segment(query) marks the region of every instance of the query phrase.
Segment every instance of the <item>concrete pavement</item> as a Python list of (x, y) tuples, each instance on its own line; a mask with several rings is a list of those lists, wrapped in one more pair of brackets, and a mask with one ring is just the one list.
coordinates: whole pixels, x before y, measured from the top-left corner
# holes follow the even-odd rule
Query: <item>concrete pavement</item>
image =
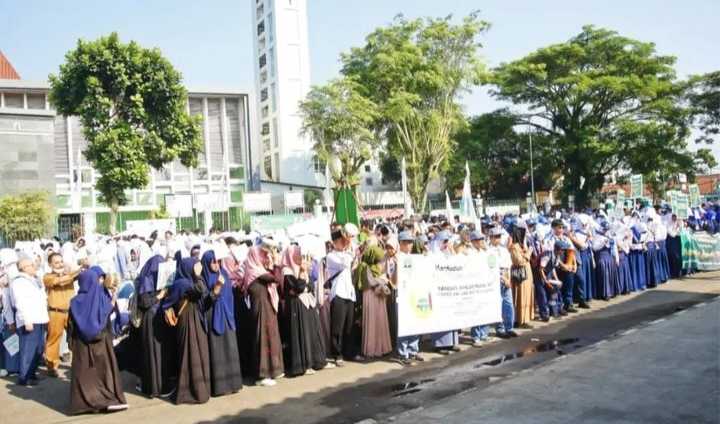
[(624, 332), (618, 337), (555, 359), (539, 367), (524, 370), (482, 390), (470, 390), (458, 396), (391, 418), (388, 422), (403, 424), (443, 423), (447, 424), (486, 423), (636, 423), (720, 423), (720, 300), (716, 299)]

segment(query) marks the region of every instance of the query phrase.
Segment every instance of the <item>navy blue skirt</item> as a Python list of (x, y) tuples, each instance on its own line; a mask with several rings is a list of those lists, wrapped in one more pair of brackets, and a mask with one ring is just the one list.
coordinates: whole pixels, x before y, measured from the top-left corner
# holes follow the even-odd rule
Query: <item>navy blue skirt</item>
[(646, 270), (645, 255), (643, 250), (631, 250), (629, 257), (632, 276), (633, 282), (633, 286), (638, 290), (644, 290), (647, 286), (647, 275)]
[(652, 242), (648, 244), (648, 248), (645, 255), (647, 282), (647, 287), (655, 287), (662, 282), (658, 265), (657, 252), (656, 243)]
[(680, 235), (676, 237), (668, 237), (666, 241), (666, 253), (668, 258), (669, 272), (669, 278), (680, 278), (682, 275), (682, 263), (681, 244), (681, 240)]
[(626, 294), (632, 292), (636, 290), (632, 277), (632, 273), (628, 254), (620, 251), (619, 258), (619, 262), (618, 272), (621, 290), (620, 293)]
[(592, 250), (589, 248), (579, 252), (580, 262), (581, 269), (578, 270), (578, 274), (581, 274), (585, 300), (590, 300), (595, 298), (594, 281), (595, 280), (594, 276), (592, 260)]
[(618, 277), (617, 266), (608, 248), (606, 248), (595, 252), (596, 269), (595, 290), (596, 298), (607, 300), (615, 295), (615, 289), (618, 284)]
[(667, 248), (666, 244), (666, 240), (657, 241), (658, 245), (658, 264), (660, 268), (661, 273), (662, 281), (665, 282), (670, 279), (669, 265)]

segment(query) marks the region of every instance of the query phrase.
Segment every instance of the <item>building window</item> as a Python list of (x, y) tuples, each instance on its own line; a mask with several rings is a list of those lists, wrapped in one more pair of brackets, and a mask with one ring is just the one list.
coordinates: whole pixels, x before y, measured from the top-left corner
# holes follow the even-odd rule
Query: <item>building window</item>
[(263, 4), (259, 4), (261, 5), (257, 7), (256, 12), (256, 19), (259, 20), (261, 19), (264, 13), (264, 6)]
[(266, 20), (267, 22), (267, 26), (269, 42), (272, 43), (273, 39), (273, 18), (272, 13), (268, 13)]
[(320, 174), (325, 174), (325, 164), (321, 161), (319, 157), (315, 155), (314, 157), (313, 155), (313, 164), (314, 172)]
[(279, 147), (279, 136), (278, 131), (277, 120), (278, 119), (274, 118), (272, 123), (273, 139), (273, 143), (275, 147)]
[(261, 22), (257, 25), (257, 35), (259, 36), (265, 32), (265, 26), (264, 22), (265, 21)]
[(373, 179), (369, 177), (365, 179), (365, 182), (367, 186), (372, 186), (373, 184)]
[(267, 81), (267, 73), (264, 69), (260, 74), (260, 82), (261, 84), (265, 84)]
[(272, 168), (272, 160), (270, 156), (266, 156), (264, 159), (264, 170), (266, 177), (267, 178), (271, 180), (273, 179)]
[(45, 109), (46, 102), (45, 101), (45, 94), (38, 94), (28, 93), (27, 96), (27, 103), (28, 109)]
[(270, 88), (271, 92), (272, 99), (271, 100), (271, 107), (273, 112), (277, 111), (276, 110), (276, 101), (275, 84), (273, 83)]
[(369, 172), (367, 173), (371, 172), (371, 166), (369, 165), (365, 165), (364, 170), (365, 168), (365, 172)]
[(266, 139), (268, 138), (262, 140), (263, 147), (262, 145), (264, 153), (265, 152), (269, 152), (271, 148), (270, 143), (270, 139)]
[(264, 37), (263, 37), (258, 40), (258, 53), (262, 53), (265, 49), (266, 45), (266, 41)]
[(278, 153), (275, 153), (274, 156), (273, 170), (273, 174), (275, 178), (276, 181), (280, 180), (279, 163), (280, 162)]
[(261, 90), (261, 101), (266, 101), (268, 98), (268, 90), (269, 89), (265, 88)]
[(262, 124), (261, 134), (264, 135), (268, 135), (270, 132), (270, 124), (266, 122)]
[(24, 99), (23, 94), (17, 93), (9, 93), (4, 93), (5, 105), (6, 108), (24, 108)]
[(270, 76), (273, 77), (275, 76), (275, 61), (274, 48), (270, 48), (269, 52), (269, 56), (270, 66), (269, 65), (270, 71)]
[(261, 114), (262, 118), (267, 118), (269, 115), (269, 107), (267, 106), (263, 106), (261, 110)]
[(267, 58), (265, 54), (263, 54), (259, 59), (259, 66), (261, 69), (265, 66), (267, 62)]

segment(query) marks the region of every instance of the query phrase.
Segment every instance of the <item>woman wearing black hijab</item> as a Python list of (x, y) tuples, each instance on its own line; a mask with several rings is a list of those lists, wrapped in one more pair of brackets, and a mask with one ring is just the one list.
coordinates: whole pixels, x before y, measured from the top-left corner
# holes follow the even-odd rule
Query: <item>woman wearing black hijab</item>
[[(202, 279), (210, 295), (206, 299), (205, 305), (206, 309), (205, 316), (206, 320), (209, 346), (212, 396), (219, 396), (236, 392), (242, 388), (242, 375), (237, 343), (233, 290), (228, 275), (221, 267), (220, 261), (216, 259), (214, 251), (210, 250), (204, 253), (201, 260), (202, 268)], [(214, 293), (214, 287), (219, 284), (221, 288), (218, 294)]]
[(165, 324), (163, 313), (157, 313), (160, 302), (165, 293), (157, 290), (157, 283), (159, 267), (164, 261), (163, 256), (157, 255), (149, 259), (144, 265), (135, 282), (135, 296), (137, 296), (137, 307), (142, 317), (139, 329), (142, 361), (139, 365), (139, 374), (141, 381), (138, 390), (149, 397), (159, 397), (169, 395), (174, 386), (172, 381), (175, 373), (175, 348), (174, 331)]
[(99, 282), (100, 276), (94, 270), (85, 270), (78, 277), (79, 289), (78, 294), (71, 300), (68, 327), (69, 344), (72, 354), (70, 396), (70, 414), (105, 411), (109, 412), (128, 409), (122, 387), (122, 381), (113, 349), (110, 317), (113, 307), (113, 300), (110, 294)]
[[(175, 399), (176, 404), (189, 403), (206, 403), (209, 399), (211, 390), (207, 325), (204, 318), (204, 303), (208, 295), (208, 291), (201, 278), (202, 266), (196, 258), (184, 258), (178, 265), (174, 281), (162, 302), (161, 306), (167, 322), (176, 329), (176, 336), (178, 360), (178, 375)], [(221, 286), (212, 288), (216, 295), (219, 293)]]

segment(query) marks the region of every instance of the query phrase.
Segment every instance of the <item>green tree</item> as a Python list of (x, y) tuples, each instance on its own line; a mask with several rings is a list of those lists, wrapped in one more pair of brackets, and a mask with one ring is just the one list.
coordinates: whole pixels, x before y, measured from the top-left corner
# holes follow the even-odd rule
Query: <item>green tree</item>
[(386, 149), (399, 161), (404, 156), (407, 164), (408, 190), (417, 211), (425, 211), (427, 189), (430, 181), (446, 168), (449, 156), (454, 146), (453, 135), (467, 124), (459, 103), (460, 97), (485, 76), (485, 68), (478, 55), (480, 44), (476, 38), (490, 26), (473, 13), (455, 25), (451, 17), (408, 20), (399, 15), (391, 25), (377, 29), (367, 36), (364, 46), (352, 49), (341, 57), (343, 74), (359, 83), (363, 95), (378, 105), (381, 118), (376, 124), (377, 131), (387, 139)]
[(118, 208), (127, 203), (126, 190), (144, 188), (149, 182), (150, 168), (161, 169), (163, 165), (179, 158), (183, 165), (194, 168), (197, 164), (197, 155), (202, 148), (200, 117), (190, 117), (186, 111), (187, 93), (181, 83), (181, 76), (157, 49), (146, 49), (133, 42), (126, 44), (120, 42), (116, 33), (93, 41), (79, 40), (76, 48), (67, 53), (58, 75), (50, 75), (50, 100), (60, 114), (66, 116), (75, 115), (79, 117), (88, 146), (83, 154), (100, 175), (95, 187), (101, 194), (101, 200), (111, 208), (110, 228), (115, 230)]
[(690, 89), (688, 95), (691, 110), (702, 134), (695, 142), (705, 142), (710, 145), (713, 141), (713, 138), (720, 134), (720, 70), (690, 79)]
[(50, 233), (54, 211), (52, 206), (48, 200), (48, 194), (45, 192), (30, 192), (16, 195), (8, 195), (0, 198), (0, 232), (6, 241), (27, 241), (46, 236)]
[(320, 201), (322, 205), (323, 196), (322, 191), (315, 189), (306, 189), (303, 194), (305, 207), (311, 211), (312, 211), (316, 201)]
[(376, 134), (373, 130), (373, 124), (378, 118), (377, 108), (374, 102), (360, 94), (358, 84), (349, 78), (332, 80), (324, 86), (313, 86), (305, 99), (300, 104), (300, 111), (303, 121), (302, 132), (314, 140), (314, 150), (319, 160), (330, 165), (331, 174), (336, 187), (353, 188), (359, 184), (359, 172), (363, 164), (370, 159), (380, 143)]
[(554, 139), (558, 158), (564, 165), (562, 169), (564, 194), (575, 194), (577, 206), (587, 205), (590, 195), (601, 188), (607, 175), (620, 169), (643, 173), (659, 164), (671, 165), (690, 173), (706, 164), (707, 154), (688, 152), (686, 140), (689, 134), (688, 111), (682, 105), (685, 88), (676, 78), (674, 69), (675, 57), (656, 54), (654, 43), (641, 42), (621, 36), (613, 31), (586, 26), (581, 33), (566, 42), (541, 48), (518, 60), (500, 65), (494, 71), (492, 79), (493, 93), (498, 99), (510, 101), (523, 107), (522, 121), (536, 128)]
[[(525, 194), (531, 191), (529, 134), (516, 131), (519, 118), (504, 108), (493, 112), (471, 118), (469, 128), (456, 136), (457, 144), (450, 158), (448, 170), (445, 174), (446, 184), (450, 189), (457, 190), (462, 188), (465, 176), (465, 162), (468, 161), (471, 174), (471, 185), (473, 193), (479, 193), (486, 198), (524, 198)], [(533, 161), (535, 186), (536, 190), (547, 190), (553, 187), (554, 181), (553, 177), (557, 171), (559, 165), (555, 155), (555, 149), (551, 138), (544, 134), (533, 131)]]

